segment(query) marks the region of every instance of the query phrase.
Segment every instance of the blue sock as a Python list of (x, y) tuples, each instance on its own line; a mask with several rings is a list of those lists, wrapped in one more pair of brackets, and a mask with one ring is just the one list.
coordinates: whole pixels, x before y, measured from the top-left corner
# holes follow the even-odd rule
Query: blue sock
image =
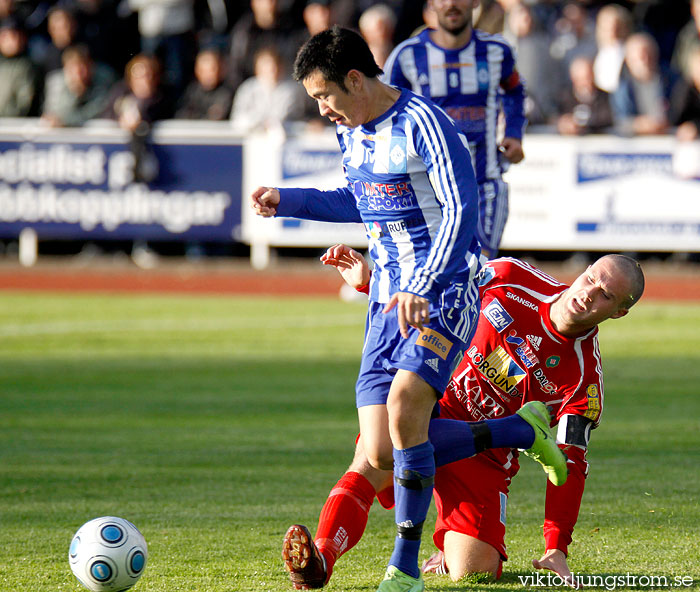
[(394, 449), (395, 499), (395, 517), (398, 532), (389, 565), (393, 565), (403, 572), (415, 578), (419, 578), (418, 556), (421, 540), (422, 529), (432, 498), (435, 464), (434, 449), (429, 440), (421, 444), (402, 450)]
[(531, 447), (534, 442), (535, 437), (534, 428), (518, 415), (515, 414), (501, 419), (487, 420), (486, 423), (490, 429), (493, 448), (516, 448), (527, 449)]
[(438, 418), (430, 421), (429, 428), (429, 439), (435, 450), (435, 462), (438, 467), (455, 461), (474, 456), (476, 452), (473, 432), (470, 423), (460, 420)]
[(475, 422), (439, 418), (431, 420), (429, 428), (429, 439), (435, 450), (435, 458), (436, 466), (440, 466), (470, 457), (486, 449), (503, 447), (528, 449), (534, 441), (534, 432), (531, 426), (518, 415), (513, 415), (504, 418)]

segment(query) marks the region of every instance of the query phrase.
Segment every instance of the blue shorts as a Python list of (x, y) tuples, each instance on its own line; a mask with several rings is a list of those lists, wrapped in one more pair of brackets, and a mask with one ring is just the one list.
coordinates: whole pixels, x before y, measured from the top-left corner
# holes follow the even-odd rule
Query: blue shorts
[(509, 212), (508, 195), (508, 185), (500, 179), (495, 179), (479, 184), (479, 218), (478, 237), (484, 251), (488, 251), (488, 258), (495, 258), (497, 254)]
[(404, 339), (400, 333), (396, 308), (386, 314), (382, 312), (385, 304), (374, 302), (369, 303), (364, 347), (359, 375), (356, 385), (356, 407), (378, 404), (386, 404), (392, 380), (398, 369), (408, 370), (418, 375), (435, 389), (437, 399), (442, 395), (475, 330), (479, 312), (479, 299), (471, 305), (454, 308), (439, 308), (431, 306), (430, 321), (421, 331), (409, 326), (409, 337)]

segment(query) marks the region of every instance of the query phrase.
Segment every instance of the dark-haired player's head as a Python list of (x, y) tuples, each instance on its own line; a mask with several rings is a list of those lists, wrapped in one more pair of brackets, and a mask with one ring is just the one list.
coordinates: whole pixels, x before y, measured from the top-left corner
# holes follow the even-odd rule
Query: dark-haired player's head
[(302, 82), (316, 71), (320, 72), (325, 80), (337, 84), (341, 90), (347, 92), (345, 81), (347, 74), (352, 70), (357, 70), (369, 78), (375, 78), (383, 72), (377, 64), (365, 40), (356, 32), (336, 25), (313, 36), (301, 47), (295, 59), (293, 76), (296, 81)]

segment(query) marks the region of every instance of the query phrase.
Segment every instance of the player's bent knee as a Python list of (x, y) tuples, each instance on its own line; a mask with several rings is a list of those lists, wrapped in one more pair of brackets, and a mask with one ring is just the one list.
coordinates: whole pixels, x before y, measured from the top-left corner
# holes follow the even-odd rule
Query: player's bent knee
[(393, 469), (393, 456), (389, 456), (378, 454), (367, 455), (367, 460), (372, 469), (385, 471)]

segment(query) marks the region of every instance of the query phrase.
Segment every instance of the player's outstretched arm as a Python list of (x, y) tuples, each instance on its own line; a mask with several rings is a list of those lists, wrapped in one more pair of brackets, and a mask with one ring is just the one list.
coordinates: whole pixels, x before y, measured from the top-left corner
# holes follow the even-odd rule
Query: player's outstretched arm
[(370, 272), (368, 263), (362, 255), (357, 251), (343, 244), (336, 244), (331, 247), (321, 256), (320, 261), (325, 265), (329, 265), (335, 267), (343, 278), (346, 283), (356, 290), (368, 284), (370, 280)]
[(260, 186), (251, 195), (251, 206), (258, 215), (265, 217), (272, 217), (276, 215), (278, 206), (280, 202), (280, 194), (278, 189), (270, 187), (266, 187)]
[(569, 568), (566, 555), (560, 549), (548, 549), (539, 560), (533, 559), (532, 564), (535, 569), (545, 570), (549, 570), (560, 576), (567, 585), (573, 588), (579, 588), (578, 583)]

